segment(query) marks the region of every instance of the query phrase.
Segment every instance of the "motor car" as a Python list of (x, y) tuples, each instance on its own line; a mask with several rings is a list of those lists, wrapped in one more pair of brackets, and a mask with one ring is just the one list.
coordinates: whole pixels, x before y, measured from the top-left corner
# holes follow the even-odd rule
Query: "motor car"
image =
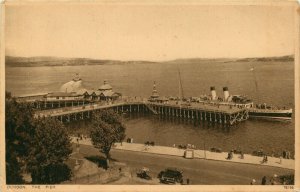
[(183, 174), (182, 174), (183, 172), (178, 170), (175, 168), (169, 168), (165, 169), (166, 170), (160, 172), (158, 176), (159, 179), (161, 183), (170, 184), (183, 183)]
[(149, 174), (149, 169), (144, 167), (142, 169), (138, 170), (137, 175), (137, 177), (148, 180), (151, 180), (152, 178)]

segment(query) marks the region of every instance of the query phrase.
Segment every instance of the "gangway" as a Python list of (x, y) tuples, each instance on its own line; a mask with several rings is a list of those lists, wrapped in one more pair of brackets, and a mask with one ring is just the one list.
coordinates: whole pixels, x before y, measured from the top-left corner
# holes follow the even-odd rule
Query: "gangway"
[(147, 102), (144, 102), (145, 106), (152, 112), (154, 112), (152, 113), (156, 115), (159, 113), (157, 111), (153, 109), (151, 105), (146, 103)]

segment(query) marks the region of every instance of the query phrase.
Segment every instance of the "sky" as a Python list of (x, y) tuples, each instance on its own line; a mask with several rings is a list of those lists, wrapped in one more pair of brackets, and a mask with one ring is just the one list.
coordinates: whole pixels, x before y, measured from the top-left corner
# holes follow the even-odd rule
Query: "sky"
[(36, 56), (79, 57), (101, 59), (134, 60), (170, 60), (180, 58), (233, 58), (278, 56), (294, 54), (295, 28), (295, 10), (293, 6), (256, 6), (234, 5), (221, 6), (217, 5), (183, 5), (175, 4), (171, 5), (147, 4), (119, 4), (109, 3), (105, 4), (47, 4), (7, 5), (5, 12), (5, 47), (6, 55), (27, 57)]

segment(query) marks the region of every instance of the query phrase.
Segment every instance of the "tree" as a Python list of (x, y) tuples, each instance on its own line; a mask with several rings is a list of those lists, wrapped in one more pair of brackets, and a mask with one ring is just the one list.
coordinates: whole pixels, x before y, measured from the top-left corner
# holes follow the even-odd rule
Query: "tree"
[(25, 183), (21, 174), (21, 165), (18, 161), (17, 154), (14, 152), (10, 152), (7, 149), (8, 149), (7, 147), (6, 150), (6, 158), (6, 183), (9, 184), (21, 184)]
[(5, 108), (5, 131), (6, 163), (6, 180), (7, 184), (20, 184), (24, 183), (21, 173), (21, 168), (25, 165), (29, 152), (31, 140), (34, 134), (33, 117), (33, 111), (30, 105), (26, 103), (19, 103), (13, 98), (12, 98), (10, 93), (6, 91)]
[(22, 171), (26, 169), (32, 174), (33, 183), (38, 184), (54, 184), (69, 179), (71, 175), (71, 170), (63, 163), (69, 156), (72, 151), (69, 137), (63, 124), (55, 119), (39, 119), (37, 120), (33, 118), (34, 111), (31, 104), (18, 102), (13, 98), (9, 92), (6, 92), (5, 107), (5, 127), (6, 167), (6, 184), (20, 184), (24, 183), (22, 176)]
[(59, 120), (50, 118), (42, 118), (35, 121), (35, 134), (32, 140), (32, 147), (30, 151), (27, 168), (31, 172), (32, 182), (34, 184), (56, 184), (66, 180), (70, 179), (71, 175), (71, 171), (69, 167), (63, 161), (67, 160), (72, 151), (70, 139), (68, 135), (65, 127)]
[(92, 117), (92, 121), (91, 134), (90, 132), (92, 142), (94, 146), (94, 147), (99, 149), (102, 154), (103, 152), (105, 156), (107, 161), (107, 166), (109, 165), (110, 153), (111, 148), (113, 144), (117, 142), (121, 142), (125, 137), (125, 131), (126, 129), (124, 125), (122, 124), (120, 116), (118, 114), (111, 110), (103, 110), (99, 112), (95, 112)]

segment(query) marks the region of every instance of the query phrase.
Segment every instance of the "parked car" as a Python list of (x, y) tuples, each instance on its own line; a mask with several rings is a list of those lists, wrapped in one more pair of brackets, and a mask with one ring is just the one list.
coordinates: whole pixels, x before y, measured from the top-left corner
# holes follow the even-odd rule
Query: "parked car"
[(137, 172), (137, 177), (148, 180), (151, 180), (152, 178), (149, 174), (149, 169), (145, 167), (142, 168), (142, 169)]
[(159, 179), (161, 183), (170, 184), (183, 183), (183, 177), (182, 173), (184, 172), (178, 170), (175, 168), (169, 168), (165, 169), (166, 170), (160, 172), (158, 176)]

